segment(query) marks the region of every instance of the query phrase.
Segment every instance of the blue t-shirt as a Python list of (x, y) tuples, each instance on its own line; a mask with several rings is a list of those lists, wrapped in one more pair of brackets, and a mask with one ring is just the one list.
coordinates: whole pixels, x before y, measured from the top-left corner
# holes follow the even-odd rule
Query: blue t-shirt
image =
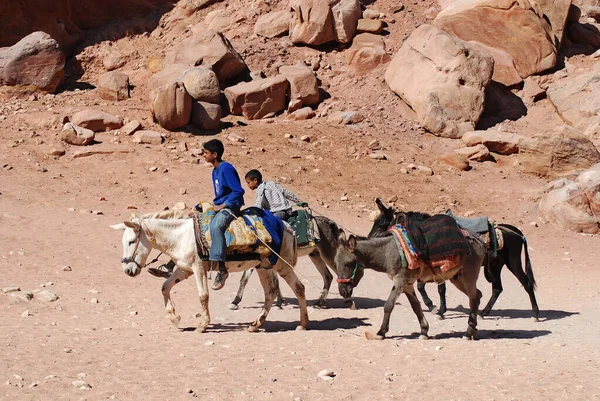
[(213, 169), (212, 174), (213, 186), (215, 195), (214, 202), (215, 205), (225, 204), (229, 209), (240, 209), (244, 204), (244, 198), (243, 200), (244, 191), (241, 185), (238, 174), (234, 167), (229, 162), (221, 162), (218, 167)]

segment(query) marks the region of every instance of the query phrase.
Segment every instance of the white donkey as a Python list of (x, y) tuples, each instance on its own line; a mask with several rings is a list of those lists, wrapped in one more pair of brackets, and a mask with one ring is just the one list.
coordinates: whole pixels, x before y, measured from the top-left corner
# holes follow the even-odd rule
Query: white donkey
[[(177, 266), (172, 275), (163, 283), (162, 288), (166, 311), (172, 323), (177, 327), (181, 319), (176, 313), (170, 294), (172, 287), (193, 274), (196, 279), (199, 293), (201, 318), (196, 331), (204, 332), (210, 323), (208, 283), (207, 273), (210, 269), (210, 262), (202, 260), (197, 253), (193, 221), (185, 212), (168, 211), (144, 215), (140, 217), (133, 216), (130, 220), (110, 227), (124, 232), (122, 241), (124, 250), (122, 261), (123, 271), (131, 277), (137, 276), (143, 268), (152, 249), (156, 249), (171, 257)], [(296, 238), (292, 229), (286, 226), (283, 235), (280, 257), (275, 265), (271, 265), (267, 258), (263, 258), (257, 267), (257, 259), (251, 259), (225, 263), (229, 272), (245, 271), (255, 266), (264, 290), (265, 299), (263, 307), (257, 319), (247, 329), (254, 333), (264, 322), (275, 299), (275, 289), (270, 269), (273, 268), (289, 285), (298, 299), (300, 310), (300, 323), (296, 330), (304, 330), (308, 322), (308, 317), (304, 286), (297, 277), (293, 269), (297, 261)]]

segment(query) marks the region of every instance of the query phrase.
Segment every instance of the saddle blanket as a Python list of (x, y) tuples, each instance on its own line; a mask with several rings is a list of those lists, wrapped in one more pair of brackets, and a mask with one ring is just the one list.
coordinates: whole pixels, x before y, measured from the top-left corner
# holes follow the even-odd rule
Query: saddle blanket
[(404, 227), (408, 235), (408, 238), (413, 246), (418, 257), (427, 261), (434, 261), (443, 259), (452, 256), (468, 253), (470, 250), (463, 234), (456, 221), (448, 215), (439, 214), (431, 217), (425, 220), (409, 219), (405, 223)]
[[(234, 254), (257, 253), (265, 257), (269, 257), (270, 264), (276, 264), (278, 256), (272, 253), (269, 247), (279, 254), (282, 243), (284, 228), (283, 222), (278, 218), (268, 211), (254, 207), (250, 207), (241, 211), (241, 215), (231, 222), (225, 234), (228, 255)], [(202, 202), (202, 212), (194, 213), (194, 223), (196, 239), (199, 255), (205, 259), (208, 255), (211, 244), (210, 223), (216, 214), (211, 203)]]

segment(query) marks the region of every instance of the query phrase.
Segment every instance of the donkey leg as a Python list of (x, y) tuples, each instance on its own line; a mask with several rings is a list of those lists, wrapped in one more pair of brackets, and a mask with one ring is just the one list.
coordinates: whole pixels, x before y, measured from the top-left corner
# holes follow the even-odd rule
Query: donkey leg
[(208, 264), (210, 262), (197, 262), (192, 265), (192, 267), (198, 288), (200, 304), (200, 321), (196, 331), (201, 333), (206, 331), (206, 329), (210, 323), (210, 314), (208, 304), (209, 300), (208, 283), (207, 270), (210, 268)]
[(237, 293), (234, 299), (230, 304), (228, 308), (232, 310), (236, 310), (240, 307), (238, 306), (242, 299), (244, 291), (249, 279), (254, 269), (254, 267), (243, 272)]
[(386, 334), (389, 330), (389, 322), (391, 314), (393, 310), (398, 297), (401, 293), (401, 290), (404, 286), (406, 282), (406, 279), (402, 277), (396, 276), (393, 281), (393, 286), (386, 302), (384, 306), (384, 315), (382, 323), (380, 328), (376, 335), (374, 335), (368, 332), (365, 333), (366, 338), (370, 340), (383, 340)]
[(482, 294), (476, 287), (477, 275), (473, 278), (472, 275), (462, 275), (458, 278), (452, 278), (451, 281), (459, 290), (467, 295), (469, 299), (470, 312), (468, 322), (468, 326), (467, 330), (463, 336), (463, 338), (470, 340), (474, 339), (477, 333), (477, 314)]
[(321, 307), (326, 307), (326, 301), (333, 278), (332, 274), (330, 272), (328, 267), (322, 258), (318, 250), (316, 249), (309, 254), (310, 259), (317, 269), (321, 275), (323, 279), (323, 288), (321, 294), (319, 298), (314, 304), (314, 306)]
[(260, 268), (259, 266), (256, 270), (263, 288), (264, 292), (265, 299), (263, 307), (255, 321), (249, 326), (248, 331), (253, 332), (257, 332), (259, 327), (263, 324), (272, 306), (276, 294), (272, 273), (272, 269)]
[[(509, 269), (519, 281), (529, 295), (530, 300), (532, 308), (533, 316), (534, 321), (538, 321), (539, 314), (539, 310), (536, 299), (534, 291), (534, 286), (530, 279), (523, 269), (520, 254), (518, 256), (511, 253), (508, 260), (507, 265)], [(526, 258), (528, 258), (527, 251), (526, 253)], [(530, 264), (529, 266), (530, 270), (531, 268)]]
[(181, 319), (179, 315), (176, 314), (175, 310), (175, 306), (172, 300), (170, 295), (172, 287), (176, 284), (188, 278), (192, 273), (178, 268), (176, 268), (173, 272), (168, 279), (163, 282), (161, 291), (163, 295), (165, 306), (166, 312), (170, 319), (173, 324), (178, 327)]
[(420, 339), (428, 339), (428, 333), (429, 325), (425, 317), (419, 301), (415, 293), (413, 284), (408, 284), (404, 286), (403, 291), (406, 295), (416, 316), (417, 316), (421, 329)]
[(501, 274), (503, 263), (497, 259), (492, 259), (489, 265), (488, 276), (491, 281), (492, 285), (492, 294), (487, 304), (481, 313), (482, 317), (488, 316), (490, 312), (503, 290), (501, 279)]
[(423, 300), (423, 301), (429, 310), (429, 311), (433, 311), (435, 307), (432, 301), (428, 295), (425, 289), (425, 283), (423, 282), (418, 282), (417, 284), (417, 288)]
[(300, 311), (300, 323), (296, 330), (305, 330), (308, 323), (308, 317), (307, 304), (305, 294), (305, 287), (296, 275), (293, 269), (281, 260), (278, 260), (274, 268), (279, 275), (284, 279), (293, 291), (298, 300)]
[(270, 269), (271, 271), (272, 279), (275, 292), (275, 306), (280, 309), (282, 309), (282, 308), (284, 301), (279, 284), (278, 274), (277, 273), (274, 269)]
[(446, 286), (445, 282), (441, 282), (443, 283), (438, 284), (438, 292), (440, 300), (440, 306), (436, 313), (437, 318), (441, 320), (442, 319), (444, 319), (444, 314), (445, 314), (447, 310), (446, 299)]

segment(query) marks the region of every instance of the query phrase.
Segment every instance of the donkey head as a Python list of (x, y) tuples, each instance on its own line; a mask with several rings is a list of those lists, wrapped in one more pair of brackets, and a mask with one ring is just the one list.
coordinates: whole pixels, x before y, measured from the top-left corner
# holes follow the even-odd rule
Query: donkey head
[(379, 198), (377, 198), (376, 203), (380, 211), (379, 216), (375, 220), (372, 228), (367, 237), (379, 237), (385, 235), (392, 224), (395, 216), (394, 215), (395, 212), (393, 208), (385, 206)]
[(111, 228), (124, 231), (122, 240), (123, 250), (123, 257), (121, 260), (123, 271), (130, 276), (134, 277), (138, 275), (145, 264), (148, 256), (152, 250), (152, 246), (142, 226), (142, 221), (134, 217), (131, 221), (126, 221), (122, 223), (110, 226)]
[(338, 277), (337, 281), (340, 294), (342, 297), (347, 298), (351, 297), (353, 289), (360, 281), (364, 274), (364, 266), (361, 266), (358, 260), (356, 246), (357, 243), (355, 235), (351, 235), (347, 239), (345, 232), (340, 229), (338, 237), (338, 247), (334, 261), (335, 263)]

